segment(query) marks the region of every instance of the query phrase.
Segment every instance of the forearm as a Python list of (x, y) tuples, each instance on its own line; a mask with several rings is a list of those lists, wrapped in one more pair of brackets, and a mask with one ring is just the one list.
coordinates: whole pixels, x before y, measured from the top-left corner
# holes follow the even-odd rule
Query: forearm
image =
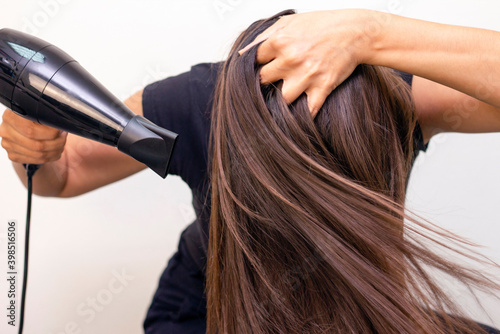
[(371, 35), (371, 46), (360, 61), (375, 65), (382, 65), (410, 73), (450, 87), (494, 106), (500, 107), (500, 56), (500, 33), (495, 31), (465, 27), (446, 25), (401, 17), (389, 14), (376, 13), (376, 19), (379, 24), (379, 32)]
[[(2, 146), (7, 152), (21, 181), (26, 187), (27, 182), (26, 173), (21, 163), (25, 162), (43, 165), (33, 176), (33, 192), (41, 196), (68, 197), (76, 196), (93, 190), (129, 176), (145, 168), (145, 165), (120, 152), (116, 148), (88, 139), (70, 134), (67, 137), (58, 130), (35, 123), (16, 115), (11, 110), (5, 110), (3, 117), (4, 122), (0, 124), (0, 137), (2, 137)], [(126, 105), (137, 114), (142, 115), (142, 92), (141, 90), (125, 101)]]
[[(143, 164), (120, 152), (114, 147), (69, 134), (66, 146), (59, 160), (45, 163), (36, 172), (33, 177), (33, 193), (41, 196), (58, 197), (72, 197), (80, 195), (125, 178), (145, 168)], [(27, 182), (26, 171), (21, 163), (13, 163), (16, 172), (25, 186)]]

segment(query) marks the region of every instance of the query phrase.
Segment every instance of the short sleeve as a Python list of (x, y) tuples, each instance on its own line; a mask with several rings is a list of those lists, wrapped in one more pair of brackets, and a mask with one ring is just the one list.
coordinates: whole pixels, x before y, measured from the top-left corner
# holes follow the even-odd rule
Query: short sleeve
[(412, 85), (413, 75), (405, 72), (397, 71), (397, 72), (404, 81), (411, 87)]
[(189, 116), (189, 91), (188, 87), (189, 79), (189, 73), (184, 73), (177, 76), (168, 78), (149, 85), (143, 90), (143, 112), (145, 117), (156, 124), (180, 135), (176, 144), (169, 169), (170, 174), (180, 175), (180, 171), (181, 167), (179, 163), (178, 154), (179, 148), (182, 149), (184, 140), (182, 133), (185, 132), (183, 129)]
[(198, 187), (205, 177), (207, 166), (207, 150), (210, 127), (210, 116), (212, 99), (216, 78), (212, 73), (216, 72), (213, 68), (215, 64), (200, 64), (192, 67), (190, 71), (176, 76), (167, 78), (151, 84), (146, 87), (143, 92), (143, 112), (145, 117), (160, 126), (174, 132), (179, 135), (170, 162), (169, 174), (179, 175), (192, 188)]

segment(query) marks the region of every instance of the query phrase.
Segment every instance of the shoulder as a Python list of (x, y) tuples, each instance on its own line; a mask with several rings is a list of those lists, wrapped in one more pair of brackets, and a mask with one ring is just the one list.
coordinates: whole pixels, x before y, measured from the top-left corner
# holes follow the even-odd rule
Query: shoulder
[(181, 116), (196, 111), (204, 110), (210, 102), (214, 90), (220, 63), (203, 63), (192, 66), (190, 71), (174, 76), (163, 79), (146, 86), (143, 93), (143, 107), (145, 117), (161, 126), (170, 123), (169, 118)]
[(179, 135), (172, 158), (170, 168), (171, 173), (178, 175), (192, 187), (200, 183), (202, 175), (207, 165), (207, 152), (213, 96), (217, 79), (220, 63), (202, 63), (194, 66), (187, 72), (161, 80), (147, 86), (143, 93), (143, 108), (144, 116), (158, 125), (176, 133)]

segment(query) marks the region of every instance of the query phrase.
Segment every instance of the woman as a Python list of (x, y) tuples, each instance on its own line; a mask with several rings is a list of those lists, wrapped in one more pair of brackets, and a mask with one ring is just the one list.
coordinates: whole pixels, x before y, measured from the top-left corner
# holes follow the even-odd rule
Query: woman
[[(397, 73), (385, 68), (362, 65), (357, 67), (347, 80), (329, 95), (313, 121), (305, 93), (288, 106), (281, 93), (281, 82), (260, 86), (256, 46), (241, 55), (237, 53), (273, 24), (284, 12), (267, 20), (256, 22), (237, 40), (219, 76), (212, 121), (213, 164), (212, 169), (212, 204), (207, 275), (208, 333), (474, 333), (485, 332), (478, 324), (468, 320), (431, 274), (429, 268), (437, 270), (467, 286), (498, 289), (498, 285), (472, 270), (449, 261), (428, 250), (429, 243), (460, 253), (460, 240), (436, 228), (429, 228), (404, 212), (405, 189), (416, 145), (421, 145), (422, 138), (414, 116), (414, 108), (409, 88)], [(455, 242), (454, 246), (441, 244), (443, 238)]]
[[(126, 103), (135, 113), (142, 114), (161, 126), (180, 134), (170, 170), (172, 174), (180, 175), (193, 191), (193, 200), (198, 217), (195, 224), (191, 224), (181, 236), (178, 251), (172, 258), (160, 281), (145, 323), (145, 333), (205, 333), (206, 314), (204, 292), (206, 261), (208, 218), (202, 215), (206, 179), (207, 157), (212, 99), (218, 64), (201, 64), (193, 67), (189, 72), (154, 83), (129, 98)], [(352, 35), (359, 42), (355, 32), (367, 22), (367, 11), (347, 11), (339, 10), (331, 13), (311, 13), (285, 16), (270, 28), (279, 27), (259, 48), (257, 60), (265, 63), (274, 58), (260, 71), (263, 82), (273, 82), (284, 79), (282, 90), (286, 100), (305, 91), (309, 98), (319, 91), (329, 95), (332, 87), (322, 88), (317, 86), (331, 67), (328, 63), (336, 64), (334, 70), (354, 69), (353, 63), (344, 64), (339, 60), (350, 60), (370, 62), (375, 59), (380, 64), (426, 77), (458, 89), (462, 86), (450, 83), (470, 82), (474, 60), (464, 57), (458, 63), (460, 69), (450, 70), (445, 82), (440, 82), (441, 58), (449, 59), (446, 51), (453, 52), (455, 46), (466, 47), (467, 53), (498, 54), (495, 49), (497, 43), (489, 45), (484, 43), (484, 39), (499, 40), (486, 30), (481, 38), (467, 30), (467, 34), (458, 29), (452, 34), (445, 34), (430, 23), (401, 18), (381, 21), (387, 29), (379, 35), (394, 41), (394, 31), (408, 39), (414, 51), (429, 47), (439, 49), (438, 56), (421, 57), (422, 52), (414, 52), (415, 56), (397, 54), (405, 43), (394, 43), (397, 47), (384, 49), (396, 53), (382, 60), (371, 57), (340, 57), (350, 52), (350, 42), (333, 44), (343, 47), (345, 52), (329, 53), (329, 48), (322, 48), (318, 40), (329, 34), (341, 41)], [(143, 165), (110, 147), (75, 136), (62, 134), (57, 130), (28, 121), (6, 110), (0, 129), (3, 147), (8, 153), (21, 180), (26, 181), (23, 163), (44, 164), (34, 176), (34, 191), (39, 195), (62, 197), (77, 196), (124, 178), (143, 169)], [(419, 124), (422, 128), (423, 136), (427, 140), (437, 127), (447, 130), (446, 124), (439, 124), (444, 111), (451, 106), (474, 98), (448, 90), (443, 86), (426, 84), (426, 89), (422, 89), (422, 81), (415, 76), (412, 89)], [(472, 125), (476, 131), (500, 131), (498, 112), (492, 107), (481, 104), (477, 111), (463, 121), (456, 131), (470, 131)], [(312, 256), (298, 262), (296, 266), (288, 267), (288, 285), (298, 289), (303, 286), (300, 282), (323, 265), (323, 261), (317, 261), (317, 251)], [(315, 44), (316, 48), (301, 48), (293, 57), (283, 58), (287, 53), (278, 48), (276, 42), (282, 41), (284, 36), (297, 37), (299, 48), (306, 41)], [(320, 61), (319, 73), (304, 75), (304, 57)], [(495, 67), (492, 56), (482, 59), (489, 69)], [(393, 265), (380, 261), (387, 272), (394, 270)], [(411, 59), (409, 68), (397, 62), (402, 59)], [(276, 69), (292, 71), (282, 78)], [(387, 209), (387, 196), (380, 203), (382, 209)], [(333, 148), (319, 146), (313, 148), (326, 152)], [(356, 51), (370, 49), (356, 43)], [(298, 45), (287, 39), (286, 48)], [(402, 223), (399, 218), (395, 226), (399, 232)], [(410, 35), (408, 30), (425, 34)], [(373, 12), (375, 18), (385, 14)], [(484, 90), (479, 90), (480, 96), (485, 97)], [(330, 24), (327, 30), (320, 23)], [(414, 137), (419, 137), (420, 132), (416, 129)], [(436, 38), (439, 43), (428, 43)], [(252, 75), (250, 84), (256, 84)], [(392, 239), (398, 240), (400, 232)], [(295, 58), (297, 63), (289, 64)], [(212, 303), (211, 310), (217, 310)], [(396, 218), (400, 213), (394, 211)], [(342, 77), (336, 75), (326, 77)]]

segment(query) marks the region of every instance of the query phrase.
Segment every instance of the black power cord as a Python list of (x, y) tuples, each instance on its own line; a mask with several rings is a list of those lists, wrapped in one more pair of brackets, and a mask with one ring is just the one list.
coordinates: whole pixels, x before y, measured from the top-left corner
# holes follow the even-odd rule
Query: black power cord
[(24, 266), (23, 271), (23, 282), (22, 287), (20, 307), (19, 322), (19, 328), (18, 333), (22, 334), (23, 331), (24, 319), (25, 302), (27, 285), (28, 273), (28, 265), (29, 245), (30, 223), (31, 212), (32, 190), (32, 178), (34, 174), (38, 169), (42, 165), (29, 164), (25, 164), (24, 166), (26, 170), (27, 178), (27, 190), (28, 194), (27, 203), (26, 231), (25, 236)]

